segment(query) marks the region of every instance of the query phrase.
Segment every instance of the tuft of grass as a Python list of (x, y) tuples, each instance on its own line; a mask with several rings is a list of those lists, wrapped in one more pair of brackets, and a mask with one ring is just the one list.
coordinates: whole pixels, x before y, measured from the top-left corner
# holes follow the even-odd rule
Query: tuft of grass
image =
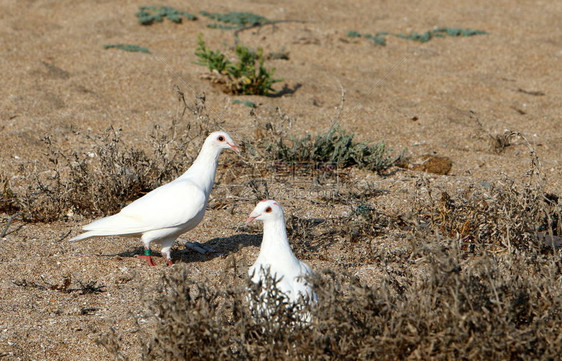
[(348, 133), (337, 124), (329, 129), (326, 133), (322, 133), (315, 136), (307, 135), (301, 138), (291, 137), (287, 144), (283, 137), (279, 137), (277, 143), (269, 144), (266, 149), (272, 159), (281, 160), (288, 162), (332, 163), (340, 168), (344, 168), (352, 166), (358, 166), (373, 171), (382, 171), (387, 169), (394, 165), (402, 156), (394, 157), (389, 154), (390, 150), (382, 141), (374, 144), (354, 141), (354, 134)]
[(155, 22), (162, 22), (164, 18), (165, 18), (175, 23), (182, 23), (182, 18), (185, 18), (187, 20), (195, 20), (198, 18), (194, 15), (183, 11), (179, 11), (170, 7), (162, 6), (139, 6), (139, 12), (135, 13), (135, 15), (138, 19), (138, 23), (142, 25), (151, 25)]
[(275, 91), (272, 85), (283, 80), (281, 79), (273, 79), (275, 68), (266, 69), (264, 65), (264, 59), (262, 47), (254, 51), (240, 44), (236, 44), (235, 53), (238, 59), (238, 63), (233, 63), (223, 54), (219, 51), (214, 51), (208, 48), (202, 37), (199, 33), (198, 43), (198, 47), (195, 54), (199, 59), (196, 64), (207, 66), (211, 73), (212, 80), (221, 85), (226, 93), (249, 95), (268, 95)]

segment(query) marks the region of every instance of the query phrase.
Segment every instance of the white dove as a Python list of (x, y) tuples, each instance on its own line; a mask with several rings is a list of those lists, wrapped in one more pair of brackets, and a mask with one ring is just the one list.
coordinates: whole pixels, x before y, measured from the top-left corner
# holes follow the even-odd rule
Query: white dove
[(283, 211), (279, 203), (273, 200), (264, 200), (257, 204), (257, 205), (248, 218), (247, 223), (253, 220), (258, 220), (264, 223), (263, 237), (259, 255), (256, 261), (249, 269), (249, 274), (254, 283), (264, 282), (267, 276), (268, 272), (275, 281), (280, 280), (276, 285), (279, 291), (283, 292), (291, 303), (296, 303), (303, 301), (317, 302), (317, 296), (304, 277), (312, 275), (312, 270), (307, 264), (299, 260), (293, 253), (288, 241)]
[(197, 158), (189, 169), (183, 175), (169, 183), (157, 188), (123, 208), (119, 213), (95, 221), (83, 227), (86, 232), (69, 240), (76, 241), (93, 237), (108, 236), (124, 236), (131, 237), (140, 236), (145, 248), (144, 254), (137, 257), (146, 259), (150, 266), (155, 266), (150, 249), (151, 242), (160, 243), (162, 253), (166, 258), (168, 265), (172, 265), (170, 250), (178, 236), (194, 228), (200, 223), (204, 216), (208, 200), (214, 181), (219, 156), (223, 149), (229, 148), (239, 152), (238, 147), (226, 132), (217, 131), (210, 134), (206, 139)]

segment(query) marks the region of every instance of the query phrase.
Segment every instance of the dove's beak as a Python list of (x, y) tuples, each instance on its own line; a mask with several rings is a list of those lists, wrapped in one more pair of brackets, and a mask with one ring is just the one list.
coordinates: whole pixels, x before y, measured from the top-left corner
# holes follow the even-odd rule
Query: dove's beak
[(246, 222), (248, 224), (258, 217), (259, 215), (260, 214), (255, 215), (257, 214), (251, 213)]
[(234, 143), (227, 142), (227, 145), (231, 147), (230, 148), (238, 153), (240, 153), (240, 150), (238, 146)]

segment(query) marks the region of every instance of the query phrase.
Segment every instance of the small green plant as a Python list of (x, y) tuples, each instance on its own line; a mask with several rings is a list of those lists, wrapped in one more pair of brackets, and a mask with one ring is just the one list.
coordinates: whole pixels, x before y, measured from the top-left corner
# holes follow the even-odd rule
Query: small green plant
[(179, 11), (169, 7), (163, 6), (140, 6), (139, 11), (135, 15), (138, 19), (138, 23), (142, 25), (151, 25), (155, 22), (162, 22), (164, 18), (165, 18), (175, 23), (182, 23), (182, 17), (188, 20), (195, 20), (198, 18), (194, 15), (183, 11)]
[(463, 29), (443, 27), (431, 30), (421, 34), (415, 32), (411, 34), (392, 34), (401, 38), (412, 40), (420, 42), (426, 42), (430, 40), (435, 37), (455, 36), (453, 37), (463, 36), (463, 37), (483, 34), (487, 34), (485, 31), (468, 29)]
[(125, 44), (107, 44), (109, 45), (104, 45), (104, 49), (116, 48), (122, 50), (132, 52), (140, 52), (149, 53), (151, 52), (147, 48), (141, 47), (137, 45)]
[(381, 32), (374, 34), (376, 35), (366, 34), (360, 34), (359, 32), (353, 31), (349, 31), (348, 33), (348, 37), (354, 38), (358, 37), (362, 37), (367, 38), (380, 45), (386, 45), (386, 40), (383, 36), (388, 34), (388, 32)]
[(335, 164), (339, 167), (343, 168), (355, 165), (374, 171), (381, 171), (387, 169), (396, 163), (401, 157), (393, 157), (389, 155), (389, 149), (382, 141), (373, 145), (362, 142), (354, 142), (354, 134), (348, 133), (338, 125), (336, 124), (325, 133), (319, 134), (314, 137), (307, 135), (301, 138), (291, 138), (290, 144), (286, 144), (282, 138), (275, 144), (271, 144), (266, 148), (272, 158), (279, 159), (290, 162), (322, 162)]
[(214, 23), (208, 25), (209, 28), (220, 29), (226, 30), (237, 29), (247, 26), (252, 26), (261, 25), (271, 22), (266, 18), (252, 13), (246, 12), (231, 12), (223, 14), (217, 13), (210, 13), (206, 11), (200, 11), (199, 13), (204, 16), (208, 17), (214, 20), (227, 24), (233, 24), (231, 25), (226, 25)]
[(274, 83), (282, 81), (282, 79), (273, 79), (275, 68), (265, 69), (263, 51), (260, 47), (255, 52), (247, 47), (240, 44), (236, 45), (235, 53), (239, 60), (237, 63), (233, 63), (223, 54), (219, 51), (209, 50), (200, 33), (198, 41), (198, 47), (195, 54), (199, 59), (196, 64), (207, 66), (214, 77), (215, 82), (223, 86), (225, 92), (234, 94), (255, 95), (268, 95), (275, 90), (272, 87)]
[(234, 99), (232, 102), (232, 104), (241, 104), (251, 108), (256, 108), (256, 104), (253, 102), (245, 100)]
[(224, 54), (223, 54), (218, 50), (214, 51), (209, 49), (203, 39), (201, 34), (199, 34), (198, 41), (198, 47), (195, 54), (199, 59), (195, 64), (207, 66), (210, 71), (216, 71), (222, 73), (226, 71), (228, 65), (231, 64)]
[(483, 34), (487, 34), (485, 31), (469, 29), (453, 28), (445, 27), (441, 27), (419, 34), (415, 32), (410, 34), (395, 34), (387, 32), (379, 32), (374, 35), (368, 34), (362, 34), (356, 31), (349, 31), (347, 36), (353, 38), (360, 37), (367, 38), (380, 45), (386, 45), (386, 40), (383, 36), (389, 35), (405, 39), (421, 42), (426, 42), (435, 37), (455, 36), (453, 37), (463, 36), (463, 37)]

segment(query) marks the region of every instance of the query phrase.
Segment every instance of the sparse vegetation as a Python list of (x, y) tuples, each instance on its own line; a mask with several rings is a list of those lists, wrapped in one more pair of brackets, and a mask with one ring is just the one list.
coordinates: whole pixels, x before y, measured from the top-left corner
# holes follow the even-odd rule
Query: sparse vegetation
[(478, 187), (473, 185), (467, 189), (452, 196), (444, 191), (438, 196), (429, 195), (430, 200), (422, 214), (427, 215), (421, 220), (430, 222), (443, 235), (447, 237), (458, 237), (468, 248), (482, 247), (486, 249), (497, 249), (498, 247), (522, 249), (536, 248), (540, 249), (546, 246), (538, 241), (537, 234), (541, 232), (553, 232), (560, 235), (561, 224), (562, 206), (555, 195), (545, 194), (540, 187), (528, 185), (524, 187), (517, 186), (513, 181), (507, 179), (501, 184), (490, 184), (486, 183)]
[[(192, 279), (190, 266), (179, 264), (170, 269), (148, 294), (158, 296), (145, 299), (145, 313), (136, 314), (138, 345), (144, 360), (163, 359), (284, 359), (289, 360), (342, 359), (555, 359), (562, 349), (558, 328), (562, 318), (562, 262), (559, 251), (538, 239), (537, 233), (562, 236), (562, 203), (557, 195), (545, 193), (539, 185), (532, 182), (523, 186), (509, 180), (469, 185), (464, 189), (442, 190), (421, 175), (414, 190), (416, 195), (407, 212), (398, 214), (376, 208), (376, 198), (386, 192), (368, 183), (348, 182), (334, 194), (317, 200), (344, 207), (346, 211), (329, 218), (313, 218), (288, 214), (287, 227), (293, 249), (299, 258), (330, 263), (339, 271), (318, 271), (314, 281), (319, 300), (317, 306), (301, 310), (283, 303), (273, 287), (269, 292), (274, 310), (257, 318), (250, 305), (261, 301), (261, 289), (246, 280), (247, 270), (237, 265), (233, 255), (233, 267), (226, 270), (219, 284)], [(72, 212), (88, 215), (106, 214), (118, 209), (126, 201), (176, 176), (188, 162), (185, 149), (196, 149), (195, 134), (206, 134), (209, 119), (205, 118), (204, 97), (190, 107), (179, 92), (182, 115), (189, 109), (200, 119), (180, 129), (176, 122), (168, 132), (155, 128), (152, 153), (124, 145), (118, 130), (110, 129), (105, 136), (89, 138), (97, 145), (91, 155), (59, 151), (49, 138), (45, 139), (53, 171), (36, 175), (35, 182), (25, 194), (17, 193), (5, 178), (1, 205), (15, 208), (29, 221), (62, 219)], [(325, 133), (301, 138), (289, 138), (287, 128), (276, 132), (271, 125), (265, 128), (269, 135), (244, 144), (254, 147), (259, 153), (284, 162), (333, 163), (341, 167), (360, 167), (378, 171), (387, 169), (397, 161), (383, 144), (374, 146), (354, 141), (354, 135), (335, 125)], [(67, 294), (95, 295), (105, 291), (105, 286), (93, 281), (72, 283), (69, 277), (55, 283), (21, 278), (12, 282), (19, 288)], [(122, 331), (116, 328), (99, 338), (98, 342), (115, 359), (128, 359)], [(269, 198), (268, 181), (253, 178), (243, 185), (248, 200)], [(341, 269), (368, 270), (377, 276), (369, 287)], [(385, 236), (404, 239), (404, 244), (391, 250), (380, 245)], [(299, 312), (310, 312), (312, 324), (302, 324)], [(79, 309), (84, 316), (95, 313), (96, 307)], [(92, 194), (112, 195), (102, 199)], [(263, 139), (273, 140), (272, 144), (264, 144)], [(292, 121), (279, 113), (286, 122)]]
[(10, 185), (9, 179), (3, 175), (0, 178), (0, 183), (2, 188), (2, 192), (0, 194), (0, 212), (13, 213), (18, 210), (16, 197)]
[(241, 43), (238, 36), (242, 31), (262, 27), (267, 25), (274, 26), (279, 23), (294, 22), (303, 23), (307, 21), (285, 19), (281, 20), (270, 20), (262, 16), (247, 12), (231, 12), (222, 14), (220, 13), (212, 13), (205, 11), (200, 11), (200, 14), (209, 18), (221, 22), (219, 23), (211, 23), (206, 26), (213, 29), (230, 30), (234, 30), (234, 36), (235, 44)]
[(274, 79), (273, 76), (275, 69), (265, 69), (263, 51), (260, 47), (255, 52), (247, 47), (240, 44), (236, 44), (235, 53), (238, 59), (238, 63), (233, 63), (223, 54), (219, 51), (214, 51), (208, 48), (200, 33), (198, 43), (198, 47), (195, 54), (199, 59), (196, 64), (207, 66), (211, 73), (209, 77), (215, 84), (219, 84), (225, 93), (251, 95), (267, 95), (275, 91), (272, 85), (283, 80), (281, 79)]
[(200, 11), (199, 13), (204, 16), (208, 17), (214, 20), (227, 24), (233, 24), (231, 25), (226, 25), (222, 24), (214, 23), (207, 25), (208, 27), (218, 29), (229, 30), (234, 29), (238, 29), (247, 26), (262, 25), (270, 22), (268, 19), (262, 16), (247, 12), (231, 12), (223, 14), (219, 13), (212, 13), (205, 11)]
[[(397, 277), (395, 269), (382, 267), (381, 281), (377, 287), (368, 287), (349, 275), (328, 271), (322, 272), (313, 279), (320, 300), (317, 306), (310, 309), (312, 320), (310, 325), (295, 323), (294, 310), (283, 305), (275, 309), (266, 320), (252, 316), (248, 294), (255, 302), (260, 292), (252, 292), (234, 275), (226, 288), (220, 289), (190, 280), (186, 267), (162, 277), (161, 298), (149, 302), (148, 316), (150, 330), (140, 327), (139, 340), (145, 360), (162, 359), (190, 360), (197, 359), (249, 360), (258, 359), (297, 360), (322, 359), (368, 359), (389, 360), (445, 358), (451, 359), (555, 359), (562, 351), (562, 342), (558, 331), (561, 320), (562, 295), (560, 257), (536, 253), (499, 255), (482, 254), (471, 263), (465, 261), (474, 254), (462, 250), (461, 243), (454, 240), (447, 245), (422, 239), (405, 256), (424, 265), (425, 277), (416, 276), (404, 266), (402, 276)], [(119, 337), (114, 331), (98, 340), (115, 357), (126, 357), (119, 348)]]
[(436, 37), (442, 37), (449, 36), (458, 37), (460, 36), (465, 37), (484, 34), (487, 34), (487, 32), (480, 30), (467, 29), (444, 27), (439, 27), (420, 34), (415, 32), (410, 34), (399, 34), (387, 32), (379, 32), (374, 35), (370, 34), (362, 34), (356, 31), (349, 31), (348, 36), (353, 38), (358, 37), (367, 38), (380, 45), (386, 45), (386, 40), (385, 36), (388, 35), (424, 43)]
[[(53, 166), (52, 174), (35, 175), (35, 182), (30, 184), (25, 193), (18, 198), (23, 220), (48, 222), (64, 218), (71, 214), (76, 213), (92, 217), (115, 212), (128, 203), (161, 184), (161, 182), (169, 180), (178, 174), (178, 164), (173, 159), (179, 160), (182, 156), (176, 153), (172, 155), (167, 153), (172, 149), (156, 146), (154, 155), (148, 156), (145, 152), (123, 144), (119, 130), (110, 128), (106, 135), (94, 139), (97, 143), (91, 157), (86, 154), (75, 152), (69, 153), (56, 149), (50, 138), (44, 139), (50, 153), (50, 161)], [(99, 194), (107, 195), (100, 198)]]
[(383, 171), (394, 165), (399, 160), (401, 156), (391, 157), (389, 148), (382, 142), (377, 143), (372, 145), (367, 143), (354, 141), (354, 134), (348, 133), (337, 124), (334, 124), (326, 133), (322, 133), (315, 136), (307, 135), (301, 138), (289, 137), (288, 143), (285, 137), (279, 137), (276, 143), (268, 144), (267, 151), (271, 159), (281, 160), (288, 162), (330, 163), (338, 167), (343, 168), (356, 165), (362, 168), (374, 171)]
[[(12, 190), (6, 181), (0, 204), (5, 211), (20, 211), (22, 220), (29, 222), (50, 222), (67, 218), (75, 214), (91, 217), (95, 217), (116, 212), (128, 203), (155, 188), (179, 176), (193, 160), (198, 151), (199, 142), (209, 133), (212, 123), (205, 113), (204, 98), (198, 98), (195, 104), (189, 106), (183, 98), (183, 93), (179, 92), (180, 96), (181, 115), (173, 121), (171, 127), (165, 130), (156, 125), (150, 138), (152, 143), (152, 151), (148, 152), (136, 147), (125, 144), (118, 129), (109, 128), (104, 135), (87, 137), (94, 145), (92, 150), (88, 152), (67, 151), (59, 149), (49, 136), (42, 139), (48, 151), (49, 161), (52, 167), (48, 172), (29, 172), (33, 180), (25, 189)], [(187, 110), (193, 112), (196, 120), (179, 125), (178, 119), (182, 119)]]
[(362, 34), (356, 31), (349, 31), (348, 33), (348, 37), (354, 38), (361, 37), (366, 38), (371, 40), (375, 43), (379, 45), (386, 45), (386, 38), (384, 38), (384, 36), (390, 34), (387, 32), (381, 32), (374, 34), (376, 35), (368, 34)]
[(175, 23), (181, 23), (183, 17), (187, 20), (195, 20), (198, 18), (194, 15), (183, 11), (176, 10), (170, 7), (162, 6), (140, 6), (139, 11), (135, 15), (138, 19), (138, 23), (142, 25), (151, 25), (155, 22), (162, 22), (164, 18), (165, 18)]
[(149, 49), (148, 48), (137, 46), (139, 45), (123, 44), (110, 44), (108, 45), (104, 45), (104, 49), (116, 48), (122, 50), (132, 52), (139, 52), (150, 53)]
[(232, 104), (239, 104), (244, 105), (251, 108), (255, 108), (256, 106), (257, 105), (253, 102), (245, 100), (234, 99), (232, 102)]
[(24, 288), (35, 288), (42, 291), (50, 290), (65, 293), (79, 292), (80, 295), (102, 293), (106, 291), (103, 289), (107, 287), (104, 285), (97, 285), (97, 281), (82, 282), (81, 280), (76, 280), (79, 286), (74, 288), (70, 287), (72, 283), (72, 277), (64, 277), (60, 284), (52, 284), (48, 282), (41, 276), (42, 284), (34, 281), (29, 281), (25, 279), (12, 281), (13, 284)]

